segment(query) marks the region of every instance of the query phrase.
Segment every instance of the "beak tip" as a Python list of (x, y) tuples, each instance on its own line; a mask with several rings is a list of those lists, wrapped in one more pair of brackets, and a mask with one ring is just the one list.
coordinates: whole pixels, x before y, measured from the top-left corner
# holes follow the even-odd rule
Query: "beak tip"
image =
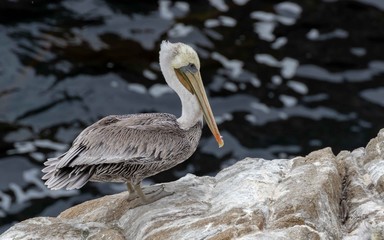
[(224, 145), (223, 137), (221, 135), (217, 140), (219, 147), (220, 148), (222, 148)]

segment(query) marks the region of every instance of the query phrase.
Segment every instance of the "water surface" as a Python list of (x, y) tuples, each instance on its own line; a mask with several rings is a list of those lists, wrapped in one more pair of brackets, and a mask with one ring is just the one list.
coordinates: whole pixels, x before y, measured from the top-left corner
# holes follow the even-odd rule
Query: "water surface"
[(0, 3), (0, 170), (0, 230), (4, 231), (16, 222), (35, 216), (54, 216), (72, 205), (91, 199), (125, 190), (124, 184), (109, 184), (91, 183), (76, 191), (49, 191), (40, 180), (44, 159), (64, 153), (82, 129), (106, 115), (146, 112), (168, 112), (179, 116), (181, 107), (177, 96), (165, 84), (158, 65), (158, 52), (161, 41), (184, 42), (193, 46), (200, 56), (202, 77), (221, 132), (225, 140), (225, 148), (219, 149), (206, 126), (198, 150), (189, 160), (170, 170), (149, 178), (146, 184), (176, 180), (188, 173), (199, 175), (211, 175), (245, 157), (259, 157), (269, 159), (305, 155), (314, 150), (330, 146), (336, 155), (340, 150), (351, 150), (365, 145), (384, 125), (384, 6), (380, 0), (338, 1), (277, 1), (217, 0), (188, 2), (182, 1), (130, 2), (93, 0), (53, 1), (8, 1)]

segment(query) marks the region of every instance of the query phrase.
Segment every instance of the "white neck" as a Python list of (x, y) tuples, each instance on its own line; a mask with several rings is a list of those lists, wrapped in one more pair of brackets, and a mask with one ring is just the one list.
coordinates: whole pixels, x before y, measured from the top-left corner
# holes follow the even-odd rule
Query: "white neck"
[(181, 101), (182, 107), (182, 114), (177, 120), (179, 124), (182, 129), (188, 129), (192, 127), (199, 121), (203, 121), (203, 116), (202, 111), (198, 102), (197, 98), (192, 94), (181, 84), (176, 75), (174, 70), (170, 64), (169, 55), (160, 52), (160, 66), (165, 79), (167, 83), (178, 95)]
[[(189, 92), (187, 90), (181, 93), (179, 93), (175, 90), (178, 94), (181, 100), (182, 106), (182, 114), (177, 120), (180, 125), (181, 129), (188, 129), (192, 127), (199, 121), (203, 122), (203, 116), (202, 111), (196, 97)], [(184, 92), (187, 92), (188, 95), (184, 95)]]

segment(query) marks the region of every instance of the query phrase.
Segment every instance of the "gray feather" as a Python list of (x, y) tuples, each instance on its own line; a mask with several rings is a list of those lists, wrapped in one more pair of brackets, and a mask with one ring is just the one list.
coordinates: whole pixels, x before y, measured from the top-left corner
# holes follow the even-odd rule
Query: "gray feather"
[(102, 119), (83, 130), (74, 141), (72, 147), (64, 154), (56, 158), (50, 158), (45, 163), (46, 167), (42, 171), (46, 173), (43, 177), (48, 187), (54, 189), (66, 188), (71, 189), (80, 188), (90, 180), (99, 181), (123, 182), (130, 181), (137, 183), (147, 177), (170, 168), (189, 158), (196, 149), (201, 134), (202, 124), (201, 120), (189, 130), (184, 130), (179, 127), (176, 117), (170, 114), (156, 113), (152, 114), (140, 114), (117, 116), (109, 116)]

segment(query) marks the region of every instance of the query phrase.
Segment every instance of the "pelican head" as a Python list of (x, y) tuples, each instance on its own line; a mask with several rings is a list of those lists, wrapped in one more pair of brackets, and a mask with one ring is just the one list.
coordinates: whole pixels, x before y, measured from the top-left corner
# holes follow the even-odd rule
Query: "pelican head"
[(170, 87), (176, 91), (180, 98), (182, 103), (182, 115), (178, 120), (182, 128), (188, 128), (194, 126), (201, 117), (201, 113), (204, 117), (208, 126), (215, 138), (219, 146), (222, 147), (224, 143), (219, 131), (210, 106), (203, 84), (200, 73), (200, 62), (197, 53), (188, 45), (181, 43), (171, 43), (167, 41), (163, 41), (161, 45), (160, 56), (160, 67), (167, 83)]

